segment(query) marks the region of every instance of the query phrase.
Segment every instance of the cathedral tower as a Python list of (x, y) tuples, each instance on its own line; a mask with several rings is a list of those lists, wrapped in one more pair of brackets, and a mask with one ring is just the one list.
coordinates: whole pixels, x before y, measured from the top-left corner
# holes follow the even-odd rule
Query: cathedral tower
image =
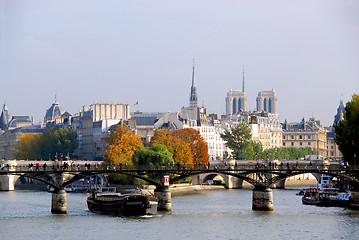
[(198, 106), (198, 99), (196, 87), (195, 80), (195, 70), (194, 63), (193, 61), (193, 65), (192, 82), (191, 91), (190, 95), (189, 106), (191, 107)]
[(230, 89), (231, 90), (227, 93), (226, 102), (226, 114), (229, 115), (237, 114), (241, 111), (247, 111), (247, 99), (245, 89), (244, 75), (244, 71), (243, 69), (243, 74), (242, 91), (238, 90), (234, 90)]
[(278, 114), (277, 103), (278, 100), (275, 92), (273, 88), (271, 91), (262, 91), (258, 93), (257, 102), (257, 111), (261, 112), (262, 111), (264, 112)]

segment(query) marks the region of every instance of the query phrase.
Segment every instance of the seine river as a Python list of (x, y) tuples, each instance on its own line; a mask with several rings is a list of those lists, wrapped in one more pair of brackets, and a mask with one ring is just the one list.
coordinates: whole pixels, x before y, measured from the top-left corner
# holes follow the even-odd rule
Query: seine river
[(359, 211), (348, 210), (341, 208), (328, 208), (302, 205), (300, 196), (295, 196), (296, 190), (274, 190), (274, 212), (251, 211), (252, 190), (217, 190), (203, 192), (199, 194), (176, 196), (172, 198), (172, 213), (146, 218), (128, 218), (108, 216), (90, 213), (87, 208), (86, 201), (86, 194), (68, 193), (67, 197), (68, 215), (54, 215), (50, 213), (51, 194), (46, 192), (26, 191), (0, 192), (0, 238), (5, 240), (28, 239), (46, 240), (53, 239), (69, 239), (73, 240), (84, 239), (88, 240), (113, 239), (207, 239), (357, 239), (359, 235)]

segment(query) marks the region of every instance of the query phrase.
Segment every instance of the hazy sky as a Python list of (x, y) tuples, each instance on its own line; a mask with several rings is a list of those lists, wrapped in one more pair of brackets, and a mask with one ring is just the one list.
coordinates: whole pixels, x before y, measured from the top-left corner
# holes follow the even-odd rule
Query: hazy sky
[[(321, 120), (324, 125), (331, 124), (341, 98), (346, 102), (350, 100), (353, 93), (359, 93), (359, 1), (353, 0), (184, 0), (177, 1), (165, 0), (108, 0), (104, 1), (78, 0), (61, 0), (57, 1), (41, 0), (24, 1), (14, 0), (0, 0), (0, 104), (6, 101), (10, 115), (33, 115), (36, 122), (42, 121), (46, 111), (54, 101), (55, 93), (61, 105), (72, 114), (80, 111), (83, 105), (98, 103), (127, 103), (131, 105), (131, 111), (140, 110), (144, 112), (176, 112), (189, 104), (192, 68), (192, 59), (195, 59), (198, 96), (200, 105), (206, 106), (209, 113), (225, 114), (225, 98), (229, 89), (242, 89), (242, 68), (244, 64), (248, 109), (255, 110), (258, 91), (275, 89), (278, 97), (278, 107), (281, 120), (296, 121), (313, 116)], [(139, 105), (133, 106), (137, 100)]]

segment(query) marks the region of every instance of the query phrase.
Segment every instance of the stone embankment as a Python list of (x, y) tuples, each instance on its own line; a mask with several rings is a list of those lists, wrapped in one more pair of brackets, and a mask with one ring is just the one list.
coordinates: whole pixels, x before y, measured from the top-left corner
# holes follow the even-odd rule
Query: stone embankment
[(175, 184), (170, 187), (172, 195), (174, 196), (178, 195), (191, 194), (196, 193), (202, 191), (215, 190), (219, 190), (224, 189), (226, 188), (222, 185), (199, 185), (181, 184)]

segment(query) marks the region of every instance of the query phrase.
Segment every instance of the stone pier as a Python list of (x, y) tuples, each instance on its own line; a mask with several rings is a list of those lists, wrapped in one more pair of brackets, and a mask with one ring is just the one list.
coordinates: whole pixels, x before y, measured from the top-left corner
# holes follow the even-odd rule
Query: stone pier
[(158, 187), (154, 190), (154, 194), (158, 199), (158, 206), (157, 210), (160, 211), (170, 211), (172, 210), (171, 201), (171, 191), (169, 187), (160, 188)]
[(54, 190), (53, 194), (52, 192), (52, 197), (51, 212), (54, 214), (66, 214), (67, 212), (67, 205), (66, 196), (66, 192), (65, 190), (61, 190), (57, 191)]
[(355, 209), (359, 209), (359, 191), (357, 190), (352, 190), (351, 193), (351, 197), (352, 201), (351, 204), (351, 208)]
[[(66, 214), (67, 212), (67, 208), (66, 191), (63, 189), (55, 188), (53, 192), (52, 193), (52, 197), (51, 212), (54, 214)], [(54, 179), (55, 183), (59, 186), (61, 186), (64, 180), (64, 175), (62, 172), (58, 172), (60, 173), (57, 173), (52, 176)]]
[(15, 182), (18, 180), (19, 176), (13, 175), (1, 175), (0, 178), (0, 191), (14, 191)]
[(252, 209), (255, 210), (269, 211), (273, 211), (273, 191), (269, 188), (263, 188), (255, 187), (253, 190)]

